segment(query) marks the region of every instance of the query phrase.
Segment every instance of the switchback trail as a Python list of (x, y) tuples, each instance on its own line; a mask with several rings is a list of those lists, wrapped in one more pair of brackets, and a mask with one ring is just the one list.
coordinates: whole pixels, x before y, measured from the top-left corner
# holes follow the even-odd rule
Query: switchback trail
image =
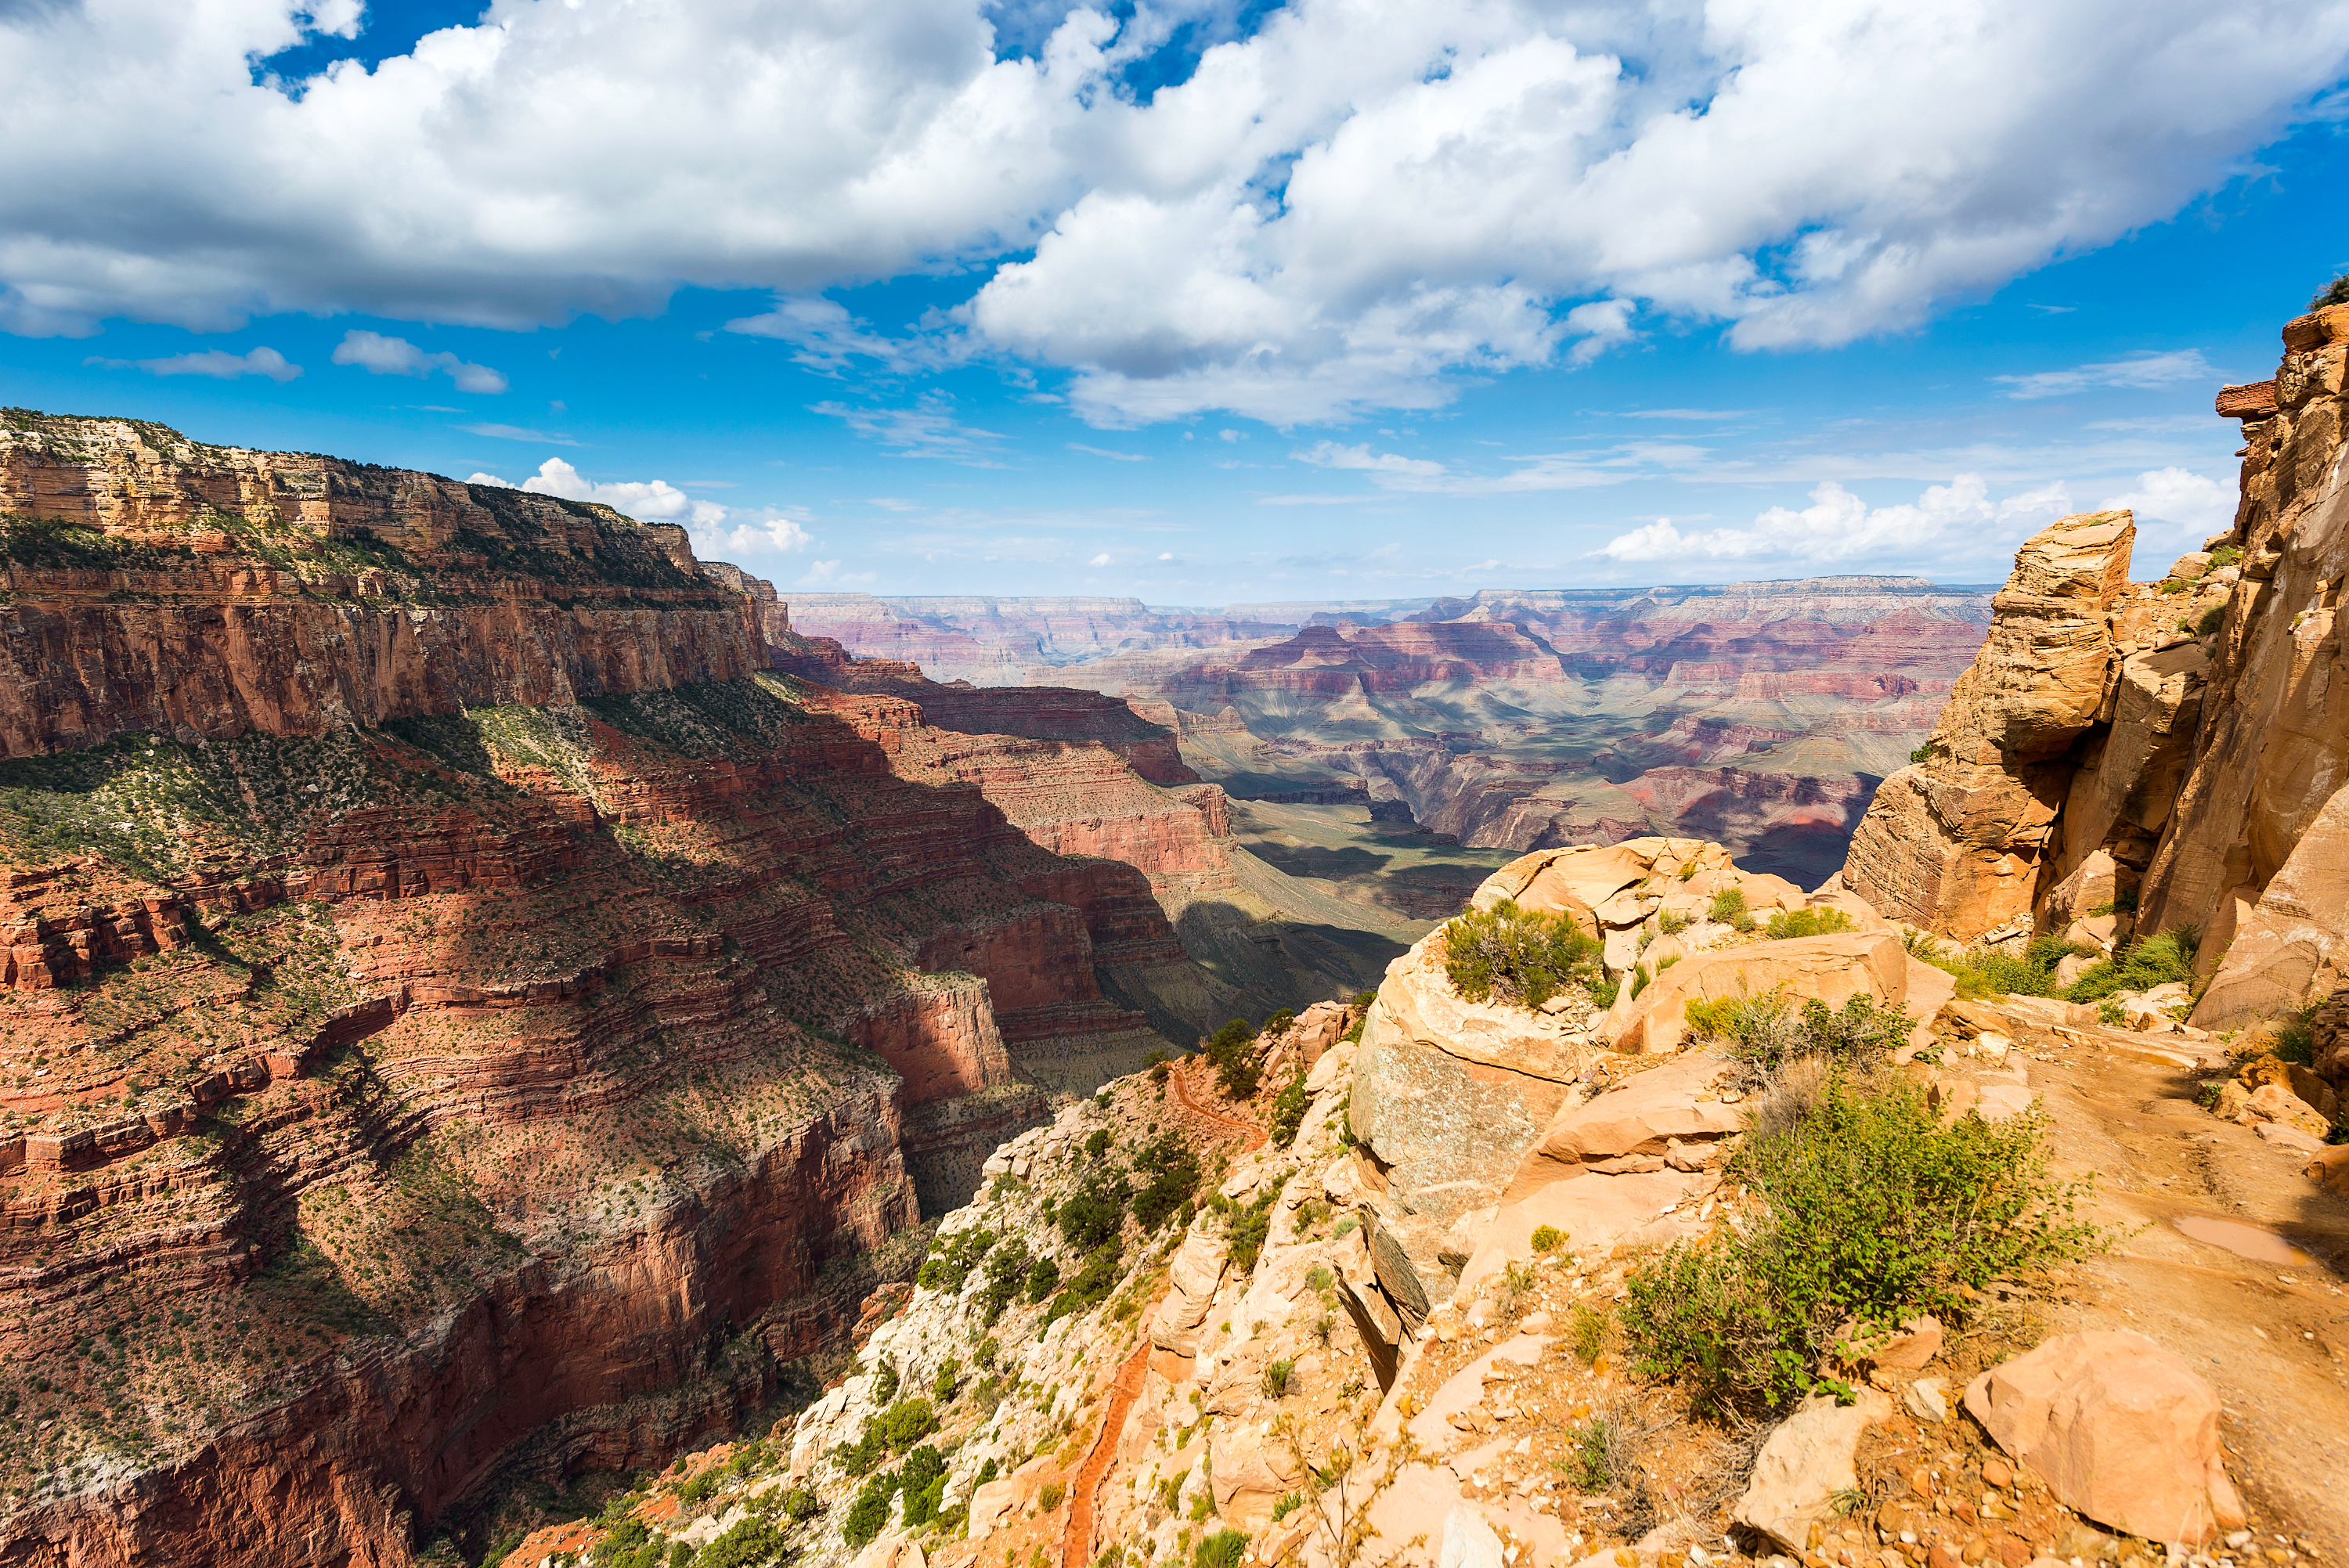
[(1188, 1089), (1184, 1071), (1178, 1067), (1170, 1070), (1169, 1080), (1177, 1099), (1189, 1112), (1202, 1119), (1237, 1130), (1247, 1136), (1243, 1152), (1251, 1151), (1264, 1145), (1268, 1140), (1266, 1130), (1253, 1122), (1211, 1110), (1194, 1100)]

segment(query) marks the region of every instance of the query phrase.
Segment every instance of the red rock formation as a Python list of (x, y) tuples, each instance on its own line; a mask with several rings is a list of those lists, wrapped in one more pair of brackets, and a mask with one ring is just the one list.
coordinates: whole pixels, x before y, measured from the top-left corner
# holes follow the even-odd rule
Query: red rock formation
[(1095, 597), (1037, 598), (934, 597), (885, 599), (864, 594), (805, 594), (796, 599), (802, 633), (835, 639), (863, 658), (917, 664), (936, 681), (968, 680), (981, 686), (1024, 685), (1028, 665), (1077, 664), (1123, 648), (1200, 648), (1290, 634), (1295, 626), (1208, 612), (1152, 610), (1134, 599)]
[(413, 1527), (476, 1507), (501, 1474), (654, 1465), (761, 1397), (779, 1363), (852, 1329), (874, 1266), (854, 1262), (930, 1206), (960, 1202), (988, 1147), (1040, 1114), (1003, 1042), (1091, 1059), (1143, 1021), (1101, 989), (1099, 973), (1185, 963), (1141, 872), (1050, 853), (968, 779), (1028, 752), (1059, 781), (1030, 799), (1084, 799), (1102, 830), (1191, 875), (1226, 833), (1212, 789), (1186, 800), (1141, 780), (1105, 740), (1169, 768), (1164, 735), (1113, 702), (1028, 701), (1036, 726), (1091, 724), (1101, 738), (1041, 740), (939, 731), (906, 696), (832, 690), (751, 671), (809, 652), (769, 586), (606, 511), (356, 465), (202, 447), (147, 426), (18, 417), (0, 437), (0, 500), (4, 520), (17, 667), (56, 659), (0, 700), (0, 1378), (25, 1423), (0, 1439), (0, 1562), (406, 1562)]

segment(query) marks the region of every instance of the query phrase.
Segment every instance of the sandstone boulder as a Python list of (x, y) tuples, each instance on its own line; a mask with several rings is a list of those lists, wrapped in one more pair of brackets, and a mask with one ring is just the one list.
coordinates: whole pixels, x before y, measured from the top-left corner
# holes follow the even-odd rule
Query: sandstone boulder
[(1693, 956), (1668, 970), (1641, 994), (1636, 1009), (1615, 1038), (1617, 1050), (1658, 1053), (1676, 1050), (1687, 1037), (1686, 1003), (1767, 994), (1777, 989), (1795, 1001), (1816, 997), (1837, 1007), (1852, 995), (1866, 994), (1885, 1005), (1905, 1006), (1919, 1022), (1913, 1043), (1930, 1040), (1929, 1023), (1955, 994), (1955, 983), (1947, 974), (1908, 954), (1899, 938), (1887, 931), (1874, 934), (1849, 933), (1743, 945)]
[(1714, 1139), (1739, 1131), (1744, 1119), (1737, 1105), (1721, 1103), (1711, 1088), (1730, 1068), (1729, 1060), (1715, 1051), (1691, 1052), (1667, 1065), (1634, 1075), (1627, 1084), (1561, 1113), (1527, 1156), (1527, 1161), (1545, 1161), (1567, 1167), (1632, 1153), (1661, 1153), (1674, 1140)]
[(1294, 1490), (1303, 1478), (1302, 1466), (1282, 1439), (1256, 1426), (1220, 1429), (1212, 1435), (1212, 1486), (1217, 1510), (1234, 1513), (1268, 1507), (1283, 1494)]
[(2246, 1113), (2266, 1121), (2290, 1128), (2321, 1143), (2331, 1130), (2331, 1123), (2283, 1085), (2271, 1082), (2251, 1092), (2246, 1104)]
[(1703, 1199), (1720, 1184), (1720, 1173), (1710, 1171), (1685, 1171), (1666, 1167), (1651, 1171), (1571, 1175), (1526, 1182), (1481, 1231), (1475, 1250), (1460, 1274), (1459, 1291), (1470, 1293), (1484, 1280), (1503, 1272), (1509, 1263), (1526, 1263), (1533, 1257), (1532, 1234), (1545, 1225), (1558, 1230), (1576, 1254), (1602, 1259), (1619, 1246), (1640, 1247), (1666, 1244), (1698, 1234), (1703, 1216)]
[(1767, 1535), (1798, 1557), (1808, 1551), (1810, 1529), (1830, 1519), (1836, 1496), (1857, 1488), (1856, 1450), (1867, 1427), (1889, 1418), (1893, 1412), (1889, 1396), (1873, 1387), (1861, 1387), (1853, 1405), (1840, 1408), (1831, 1395), (1813, 1395), (1769, 1436), (1754, 1463), (1751, 1482), (1732, 1513), (1736, 1522)]
[(2151, 1541), (2197, 1542), (2244, 1523), (2244, 1508), (2221, 1463), (2218, 1429), (2220, 1402), (2210, 1386), (2178, 1357), (2145, 1336), (2128, 1331), (2094, 1331), (2054, 1336), (2035, 1349), (1982, 1374), (1968, 1387), (1965, 1404), (2002, 1449), (2041, 1477), (2061, 1502), (2106, 1525)]

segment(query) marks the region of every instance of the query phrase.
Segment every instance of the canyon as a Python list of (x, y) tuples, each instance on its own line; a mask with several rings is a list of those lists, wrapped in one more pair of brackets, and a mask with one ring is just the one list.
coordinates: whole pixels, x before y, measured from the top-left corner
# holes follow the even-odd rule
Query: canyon
[(1988, 587), (1940, 586), (1921, 579), (1849, 577), (1642, 590), (1485, 591), (1464, 598), (1163, 612), (1129, 601), (879, 599), (823, 594), (796, 605), (800, 624), (857, 655), (917, 662), (937, 677), (988, 685), (1081, 685), (1123, 698), (1178, 738), (1184, 762), (1236, 798), (1368, 810), (1400, 804), (1426, 832), (1466, 847), (1518, 851), (1661, 832), (1720, 840), (1752, 863), (1813, 884), (1834, 871), (1880, 779), (1905, 765), (1980, 644), (1990, 616)]

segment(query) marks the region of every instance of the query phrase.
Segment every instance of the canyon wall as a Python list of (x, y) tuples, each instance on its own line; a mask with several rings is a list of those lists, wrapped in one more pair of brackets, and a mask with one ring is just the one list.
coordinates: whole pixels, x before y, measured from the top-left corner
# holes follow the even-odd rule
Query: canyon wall
[(1903, 764), (1981, 641), (1988, 594), (1909, 578), (1836, 578), (1692, 589), (1491, 591), (1370, 623), (1324, 620), (1284, 639), (1198, 652), (1156, 650), (1112, 654), (1081, 666), (1084, 678), (1174, 724), (1194, 769), (1246, 799), (1402, 801), (1423, 826), (1473, 846), (1526, 850), (1666, 830), (1722, 840), (1755, 865), (1814, 883), (1833, 871), (1880, 777)]
[(206, 446), (148, 423), (47, 417), (16, 409), (0, 418), (0, 488), (9, 601), (0, 630), (0, 750), (18, 757), (152, 729), (185, 738), (305, 733), (503, 702), (546, 703), (746, 676), (765, 665), (762, 602), (701, 573), (679, 528), (636, 523), (605, 507), (322, 458)]
[(1152, 609), (1134, 599), (1108, 597), (879, 597), (859, 593), (813, 593), (795, 598), (799, 631), (810, 636), (833, 638), (861, 657), (913, 663), (940, 683), (962, 680), (979, 686), (1017, 686), (1027, 683), (1029, 666), (1081, 663), (1115, 651), (1142, 648), (1198, 648), (1289, 634), (1296, 627), (1218, 611)]
[[(654, 1465), (767, 1398), (790, 1361), (841, 1342), (909, 1256), (894, 1237), (968, 1197), (988, 1151), (1047, 1106), (1023, 1063), (1050, 1063), (1080, 1090), (1165, 1039), (1102, 983), (1201, 988), (1152, 884), (1229, 878), (1216, 792), (1183, 769), (1167, 732), (1090, 693), (1016, 694), (1002, 733), (946, 687), (944, 729), (906, 696), (815, 685), (771, 667), (817, 653), (768, 584), (605, 509), (337, 460), (207, 447), (150, 425), (7, 413), (0, 436), (0, 518), (14, 693), (0, 710), (0, 1563), (400, 1563), (432, 1528), (484, 1531), (510, 1480)], [(1011, 821), (988, 792), (1033, 807)]]

